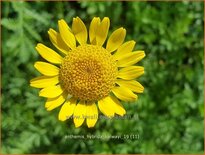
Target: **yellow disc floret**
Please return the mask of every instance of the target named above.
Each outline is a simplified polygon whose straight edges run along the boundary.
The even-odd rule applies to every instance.
[[[107,50],[100,46],[93,45],[89,45],[85,44],[87,45],[82,45],[77,47],[69,52],[67,56],[65,57],[63,62],[60,68],[60,79],[64,87],[72,96],[77,98],[81,100],[90,101],[96,101],[104,97],[108,96],[111,90],[114,86],[115,81],[117,76],[117,68],[116,63],[113,58],[111,54]]]

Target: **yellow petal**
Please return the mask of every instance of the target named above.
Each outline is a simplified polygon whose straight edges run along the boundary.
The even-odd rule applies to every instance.
[[[100,18],[98,17],[94,17],[91,22],[89,30],[89,35],[90,43],[92,44],[96,44],[96,35],[97,29],[100,24]]]
[[[115,113],[114,109],[110,106],[108,100],[107,102],[107,97],[104,98],[98,101],[98,106],[100,111],[106,116],[110,118],[114,117],[114,113]]]
[[[124,67],[129,66],[135,64],[145,57],[145,55],[144,51],[135,51],[137,52],[132,52],[127,54],[119,59],[117,63],[118,67]]]
[[[105,98],[106,101],[111,109],[113,109],[115,113],[121,116],[123,116],[126,112],[121,104],[116,97],[112,96],[109,96]]]
[[[62,39],[59,33],[58,33],[54,30],[53,29],[49,29],[48,33],[49,35],[49,37],[52,43],[58,50],[67,55],[67,54],[70,49],[65,43]]]
[[[61,56],[51,49],[40,43],[38,45],[37,43],[36,49],[41,56],[46,60],[52,63],[58,64],[62,64],[61,63],[63,59]]]
[[[116,83],[120,86],[122,86],[126,87],[132,91],[138,93],[142,93],[144,91],[144,87],[138,82],[134,80],[129,81],[125,80],[117,79]]]
[[[136,78],[142,75],[143,73],[144,75],[144,67],[138,66],[130,66],[128,67],[122,68],[122,69],[118,71],[118,73],[117,77],[120,78],[127,80],[131,80]]]
[[[58,76],[49,77],[45,76],[42,76],[35,78],[30,81],[30,86],[38,88],[43,88],[58,84],[59,82],[59,80]]]
[[[115,51],[123,42],[125,38],[126,34],[126,30],[124,28],[120,28],[116,30],[111,34],[111,35],[108,40],[106,47],[107,50],[111,52]]]
[[[39,92],[39,96],[50,98],[54,98],[62,94],[63,92],[63,90],[60,85],[56,85],[58,86],[52,86],[44,88]]]
[[[50,111],[58,107],[64,103],[67,97],[67,92],[62,92],[64,93],[59,96],[54,98],[48,98],[45,104],[46,110]]]
[[[102,21],[98,27],[96,34],[96,39],[97,45],[102,46],[104,43],[107,37],[108,31],[109,31],[110,21],[108,17],[104,17]]]
[[[37,61],[34,65],[34,66],[38,71],[44,75],[49,76],[55,76],[59,74],[59,68],[51,64],[45,62]]]
[[[134,47],[136,42],[134,41],[128,41],[124,43],[123,43],[114,54],[115,55],[113,55],[115,60],[119,60],[120,58],[125,56],[127,54],[131,52],[132,52],[132,51]]]
[[[64,121],[72,116],[75,108],[76,106],[76,99],[72,98],[71,99],[65,102],[62,107],[59,113],[58,118],[60,121]]]
[[[86,122],[88,127],[91,128],[89,127],[94,127],[97,121],[98,117],[98,110],[96,105],[93,101],[93,103],[88,103],[86,106]]]
[[[129,89],[123,86],[119,86],[121,87],[114,87],[112,90],[112,91],[116,97],[120,99],[120,100],[127,101],[132,101],[137,99],[137,95],[135,94]]]
[[[83,123],[85,119],[86,115],[86,108],[85,101],[80,101],[75,108],[73,116],[73,120],[74,120],[75,127],[80,127]]]
[[[78,42],[82,45],[82,44],[86,44],[88,35],[87,32],[86,26],[85,25],[82,20],[78,17],[77,18],[73,18],[72,28],[72,32],[73,32]]]
[[[64,42],[72,49],[76,47],[76,43],[75,36],[74,36],[66,22],[62,19],[58,21],[58,23],[60,34]]]

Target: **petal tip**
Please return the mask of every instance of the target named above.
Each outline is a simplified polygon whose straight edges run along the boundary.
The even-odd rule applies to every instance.
[[[42,45],[42,43],[37,43],[36,47],[38,47]]]
[[[75,124],[75,128],[79,128],[82,124],[78,124],[74,123]]]

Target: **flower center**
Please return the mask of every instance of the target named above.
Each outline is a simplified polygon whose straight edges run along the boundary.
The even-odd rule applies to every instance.
[[[60,79],[62,84],[69,94],[78,99],[88,101],[96,101],[109,95],[110,92],[114,85],[117,75],[117,68],[116,63],[113,58],[111,54],[107,50],[100,46],[92,45],[81,45],[70,51],[66,57],[65,57],[63,62],[60,68]]]

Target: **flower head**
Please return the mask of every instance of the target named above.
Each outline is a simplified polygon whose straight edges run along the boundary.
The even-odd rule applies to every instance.
[[[110,118],[116,114],[123,116],[126,112],[119,100],[124,101],[133,101],[137,99],[137,93],[142,93],[144,89],[143,86],[135,80],[144,73],[144,67],[134,65],[146,56],[145,55],[144,51],[132,51],[135,45],[135,41],[131,40],[131,41],[124,42],[126,31],[124,28],[119,28],[112,33],[108,39],[105,47],[103,47],[107,37],[110,24],[110,20],[106,17],[101,20],[97,17],[94,17],[90,25],[88,33],[86,26],[79,17],[73,19],[72,28],[69,27],[66,22],[62,19],[58,21],[59,33],[52,29],[48,30],[49,37],[54,46],[58,49],[59,53],[40,43],[36,47],[37,52],[48,62],[38,61],[33,66],[43,75],[33,79],[29,82],[32,87],[41,88],[39,95],[48,99],[45,104],[46,109],[49,111],[61,106],[58,118],[62,121],[64,121],[72,116],[76,127],[81,126],[86,119],[87,127],[92,127],[96,124],[98,117],[98,109],[105,115]]]

